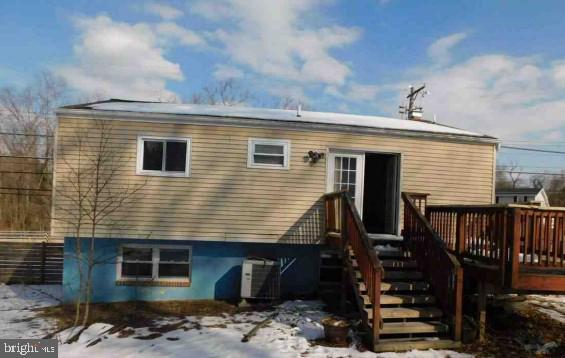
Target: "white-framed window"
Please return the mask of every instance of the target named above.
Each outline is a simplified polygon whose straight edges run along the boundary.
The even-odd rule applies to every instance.
[[[190,282],[192,261],[192,247],[184,245],[172,245],[160,246],[141,244],[128,244],[120,246],[117,262],[117,281],[137,281]]]
[[[282,169],[289,169],[290,145],[290,140],[265,139],[250,138],[248,142],[248,168],[255,168]]]
[[[190,177],[190,162],[191,138],[142,136],[138,136],[137,157],[137,164],[136,173],[140,175],[172,176],[179,177]]]

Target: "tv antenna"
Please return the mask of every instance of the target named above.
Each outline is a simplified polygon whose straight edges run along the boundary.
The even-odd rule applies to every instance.
[[[415,106],[416,99],[420,95],[422,98],[428,94],[429,94],[429,91],[425,90],[426,86],[424,83],[423,85],[416,89],[411,84],[409,87],[410,93],[406,97],[408,100],[408,106],[399,106],[399,113],[402,115],[406,115],[407,119],[412,120],[414,119],[419,120],[423,120],[423,108]]]

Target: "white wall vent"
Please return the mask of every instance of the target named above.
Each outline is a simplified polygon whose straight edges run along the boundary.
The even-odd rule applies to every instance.
[[[280,294],[280,266],[278,260],[274,260],[258,258],[249,258],[243,261],[242,271],[241,292],[241,298],[250,298],[273,299],[279,298]]]

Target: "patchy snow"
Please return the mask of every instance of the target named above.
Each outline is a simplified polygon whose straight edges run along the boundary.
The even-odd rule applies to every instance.
[[[322,303],[318,301],[289,301],[277,306],[273,311],[255,312],[246,312],[238,314],[209,317],[189,316],[181,318],[165,317],[151,327],[127,328],[113,332],[112,325],[101,322],[93,324],[83,331],[78,340],[71,344],[59,344],[59,357],[105,357],[109,356],[122,357],[196,357],[200,358],[215,357],[266,357],[347,357],[370,358],[376,357],[391,358],[438,358],[442,357],[467,358],[471,355],[444,350],[413,351],[404,353],[386,353],[376,354],[368,351],[360,352],[357,341],[354,337],[350,347],[338,348],[317,345],[314,341],[323,337],[324,333],[321,320],[329,315],[324,311]],[[55,330],[54,322],[50,322],[38,316],[32,309],[59,304],[61,295],[61,286],[50,286],[0,285],[0,338],[40,338]],[[243,336],[264,319],[271,319],[270,323],[259,331],[246,343],[240,342]],[[61,332],[56,335],[60,342],[73,333],[79,331],[79,327]],[[171,329],[162,329],[167,325],[171,325]]]
[[[41,338],[53,330],[55,326],[55,323],[39,317],[35,309],[59,304],[62,292],[61,285],[12,285],[0,284],[0,338]]]
[[[375,245],[374,248],[377,252],[401,252],[402,250],[397,246],[393,246],[389,244],[385,244],[387,245]]]
[[[565,295],[528,295],[527,298],[528,303],[529,303],[536,307],[537,310],[562,323],[565,323]]]
[[[164,319],[159,325],[181,323],[178,327],[161,335],[155,333],[156,329],[147,327],[135,329],[127,328],[130,334],[126,337],[118,332],[110,333],[108,325],[98,324],[90,326],[76,343],[61,345],[59,351],[60,357],[109,356],[132,357],[197,357],[201,358],[214,357],[345,357],[367,358],[371,357],[402,358],[414,357],[423,358],[453,357],[462,358],[470,355],[445,350],[414,351],[403,353],[387,353],[377,354],[367,351],[362,352],[357,349],[357,342],[354,338],[350,347],[340,348],[321,346],[312,341],[323,337],[324,333],[320,321],[329,314],[322,310],[322,304],[317,301],[288,301],[279,306],[273,311],[243,313],[218,317],[187,317],[180,319]],[[258,323],[268,318],[272,320],[246,343],[241,342],[243,335],[247,333]]]
[[[308,111],[301,111],[301,116],[297,117],[297,112],[292,110],[255,108],[240,106],[221,106],[186,104],[162,103],[128,102],[115,101],[88,105],[88,108],[104,111],[119,111],[143,113],[172,114],[206,116],[230,118],[241,118],[296,122],[303,123],[315,123],[386,129],[461,135],[487,138],[484,135],[447,126],[426,122],[385,117]]]

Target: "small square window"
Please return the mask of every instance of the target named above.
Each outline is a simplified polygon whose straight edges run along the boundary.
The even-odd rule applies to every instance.
[[[190,138],[163,138],[139,136],[138,143],[137,174],[146,175],[173,176],[189,176],[190,148],[191,141]]]
[[[288,169],[289,168],[290,141],[286,140],[260,139],[249,139],[248,150],[248,168]]]

